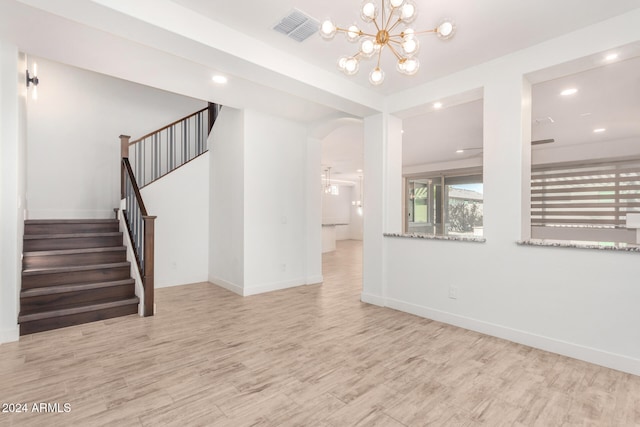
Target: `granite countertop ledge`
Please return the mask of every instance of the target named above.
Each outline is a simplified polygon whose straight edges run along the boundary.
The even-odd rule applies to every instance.
[[[386,237],[414,238],[420,239],[433,240],[458,241],[465,242],[481,243],[485,243],[486,239],[482,237],[464,236],[449,236],[431,235],[415,233],[410,233],[406,234],[402,233],[384,233],[383,235]]]
[[[519,241],[515,242],[519,245],[526,246],[555,247],[566,248],[586,249],[597,250],[610,251],[633,252],[640,252],[640,247],[626,247],[606,246],[594,245],[582,244],[560,243],[556,243],[546,242],[538,240],[526,240],[524,241]]]

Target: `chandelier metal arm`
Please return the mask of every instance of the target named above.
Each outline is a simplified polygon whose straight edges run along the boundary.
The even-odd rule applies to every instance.
[[[385,0],[381,0],[381,2],[382,8],[381,6],[382,16],[381,23],[384,23],[385,19],[385,11],[386,9],[385,4]],[[376,27],[378,27],[378,31],[380,31],[380,29],[376,23]],[[376,20],[375,19],[372,21],[376,22]]]
[[[386,44],[394,55],[395,55],[398,60],[400,60],[404,59],[396,50],[391,44]]]
[[[378,33],[381,29],[378,24],[376,20],[374,18],[372,21],[376,28],[376,29]]]
[[[374,37],[375,39],[376,35],[374,34],[365,33],[361,31],[360,30],[359,35],[363,36]]]
[[[438,28],[434,28],[434,29],[427,30],[415,32],[414,34],[417,35],[432,33],[436,33],[438,32]]]
[[[389,28],[386,30],[389,32],[393,31],[402,21],[401,17],[400,19],[399,17],[396,22]],[[385,28],[388,27],[391,21],[392,16],[393,15],[389,16],[389,21],[388,19],[386,26],[385,24]]]
[[[363,32],[364,31],[360,30],[356,33],[360,36],[376,37],[376,35]],[[337,27],[334,29],[338,32],[348,33],[353,32],[348,29],[343,28],[339,27]]]

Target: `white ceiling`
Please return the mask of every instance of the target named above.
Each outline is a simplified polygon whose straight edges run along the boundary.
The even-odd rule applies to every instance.
[[[601,63],[599,67],[538,83],[532,86],[532,140],[554,139],[555,143],[538,146],[534,150],[574,145],[599,143],[630,138],[640,138],[640,56],[624,60],[617,60],[607,64]],[[410,166],[445,162],[479,156],[479,149],[456,154],[457,149],[480,148],[483,144],[483,117],[482,100],[458,104],[445,98],[442,110],[434,110],[403,119],[403,165]],[[579,92],[570,96],[560,96],[561,91],[574,87]],[[539,75],[551,75],[552,70],[542,70]],[[594,133],[597,128],[605,128],[606,132]],[[568,64],[563,64],[558,68],[567,69]]]
[[[374,89],[384,94],[395,93],[434,79],[542,42],[639,7],[639,0],[547,0],[525,1],[503,0],[418,0],[418,18],[411,25],[415,30],[432,29],[444,18],[453,19],[458,29],[453,39],[442,41],[430,34],[422,36],[420,53],[421,69],[416,76],[402,76],[395,71],[395,60],[389,51],[384,53],[382,66],[387,76],[383,85]],[[174,0],[177,3],[262,41],[280,50],[289,51],[309,63],[341,76],[335,64],[339,56],[356,53],[359,45],[349,42],[341,33],[329,42],[316,35],[301,43],[296,42],[271,29],[293,9],[297,8],[320,21],[330,16],[341,28],[355,24],[373,33],[373,24],[365,24],[360,17],[361,0],[280,0],[258,1],[199,0]],[[369,89],[368,76],[374,60],[363,61],[357,77],[343,77]]]
[[[598,22],[640,7],[639,0],[538,0],[529,2],[509,0],[417,0],[419,15],[413,26],[417,29],[433,28],[443,17],[452,18],[458,27],[453,39],[444,42],[431,35],[422,36],[419,56],[422,66],[417,75],[410,77],[399,75],[390,56],[385,56],[382,65],[388,75],[382,87],[373,88],[368,82],[369,63],[363,62],[359,75],[347,78],[335,66],[338,56],[355,52],[357,47],[340,35],[329,42],[316,35],[300,44],[272,30],[273,26],[295,7],[320,20],[330,16],[340,25],[360,24],[359,12],[360,0],[271,0],[266,1],[190,0],[55,0],[0,0],[0,37],[13,42],[24,52],[190,96],[236,107],[254,108],[312,125],[341,116],[362,117],[385,109],[385,95],[393,94]],[[587,119],[565,116],[566,105],[552,102],[557,86],[566,84],[555,77],[576,73],[575,63],[563,70],[529,76],[534,83],[553,80],[535,87],[543,95],[534,102],[534,116],[552,116],[557,123],[546,128],[534,129],[534,139],[553,137],[561,144],[575,143],[578,123],[594,125],[597,117],[609,122],[606,138],[636,131],[629,117],[615,117],[615,108],[633,89],[626,91],[621,79],[609,86],[588,83],[589,75],[577,75],[575,84],[592,89],[582,91],[571,101],[574,109],[593,112]],[[406,121],[404,144],[410,162],[443,161],[456,158],[455,148],[476,145],[478,126],[481,121],[481,103],[466,104],[459,99],[449,99],[442,110],[430,113],[429,106],[402,116]],[[327,139],[323,163],[336,165],[336,171],[347,175],[362,167],[362,126],[350,125],[347,129],[334,131]],[[230,77],[229,84],[222,88],[211,84],[210,76],[220,71]],[[612,106],[603,102],[607,94],[618,94]],[[625,77],[628,84],[633,84],[633,70]],[[429,144],[424,144],[424,135],[429,135]],[[452,130],[459,134],[445,137]]]
[[[534,140],[553,138],[556,145],[571,145],[603,142],[640,136],[640,56],[586,71],[534,85],[532,89],[532,103],[533,117],[532,136]],[[562,91],[573,87],[579,91],[575,94],[568,96],[559,95]],[[542,119],[541,124],[536,124],[535,120],[552,117],[553,123]],[[598,128],[605,128],[606,132],[598,133],[592,132]]]

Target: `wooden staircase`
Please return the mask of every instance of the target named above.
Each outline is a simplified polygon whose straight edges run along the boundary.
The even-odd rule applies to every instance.
[[[21,335],[29,334],[78,324],[138,313],[139,298],[135,296],[135,286],[130,274],[130,264],[126,259],[126,249],[123,245],[123,237],[119,229],[119,221],[113,220],[25,220],[21,301],[19,320]]]

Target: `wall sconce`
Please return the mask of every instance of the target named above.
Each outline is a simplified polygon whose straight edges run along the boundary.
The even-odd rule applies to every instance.
[[[33,84],[32,94],[32,98],[33,100],[37,100],[37,85],[39,84],[39,80],[37,76],[37,65],[35,62],[33,65],[33,77],[31,77],[28,68],[26,71],[26,81],[27,91],[31,83],[32,84]]]

